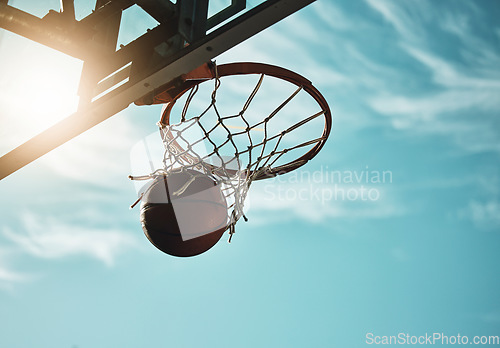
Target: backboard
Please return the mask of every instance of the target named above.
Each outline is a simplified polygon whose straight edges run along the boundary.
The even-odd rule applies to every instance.
[[[14,149],[0,158],[0,180],[50,151],[122,110],[166,83],[186,74],[231,48],[309,4],[315,0],[271,0],[257,1],[235,0],[228,1],[202,0],[178,0],[174,2],[167,0],[97,0],[94,12],[77,21],[75,14],[74,0],[61,0],[61,8],[49,10],[42,19],[9,5],[7,0],[0,0],[0,27],[55,49],[84,61],[79,91],[80,103],[78,111]],[[125,46],[116,47],[121,24],[122,11],[136,4],[158,22],[157,26]]]

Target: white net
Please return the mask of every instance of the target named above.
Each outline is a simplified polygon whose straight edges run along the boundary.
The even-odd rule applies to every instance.
[[[148,179],[183,171],[189,174],[189,179],[175,194],[180,195],[199,176],[209,176],[220,188],[227,202],[227,226],[231,238],[236,223],[242,216],[246,220],[243,210],[245,199],[252,181],[274,176],[298,168],[308,161],[326,140],[331,122],[329,109],[323,98],[308,81],[298,75],[296,82],[291,78],[284,79],[262,73],[252,75],[258,78],[251,83],[245,99],[239,101],[234,92],[244,91],[245,84],[233,81],[252,78],[245,76],[235,76],[232,83],[227,84],[228,90],[223,89],[222,96],[231,96],[230,102],[218,101],[218,94],[221,81],[215,65],[214,86],[207,91],[207,84],[199,83],[188,89],[180,109],[175,112],[178,122],[174,124],[159,124],[164,150],[162,167],[143,177],[132,177],[132,179]],[[261,105],[272,105],[269,100],[279,100],[267,112]],[[266,98],[260,100],[257,95],[260,90]],[[202,98],[196,99],[197,93],[202,90]],[[177,99],[168,106],[170,112]],[[268,83],[267,90],[264,82],[265,78]],[[298,79],[307,84],[297,83]],[[235,105],[240,105],[236,112]]]

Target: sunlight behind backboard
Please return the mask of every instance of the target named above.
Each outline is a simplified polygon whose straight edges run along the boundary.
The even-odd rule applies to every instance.
[[[5,32],[0,47],[0,83],[2,87],[2,94],[0,98],[1,128],[7,137],[9,145],[13,145],[12,141],[18,144],[54,124],[75,111],[78,104],[77,90],[83,62],[59,52],[11,33]]]

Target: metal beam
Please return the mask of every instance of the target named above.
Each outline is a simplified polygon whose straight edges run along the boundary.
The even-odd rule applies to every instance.
[[[151,91],[178,76],[187,73],[222,53],[244,41],[317,0],[268,0],[228,23],[210,33],[204,38],[187,46],[176,54],[166,58],[156,71],[148,71],[143,78],[151,88]],[[172,66],[169,66],[179,60],[182,64],[180,69],[177,75],[170,74]]]
[[[61,0],[61,9],[60,11],[64,18],[68,21],[76,21],[75,14],[74,0]]]
[[[110,15],[104,20],[95,26],[97,32],[92,38],[92,44],[100,45],[102,54],[115,54],[122,15],[122,10],[117,8],[115,12]],[[78,93],[80,97],[79,104],[79,109],[89,104],[94,96],[93,93],[94,88],[102,77],[97,74],[98,68],[102,63],[103,59],[99,59],[99,57],[89,57],[84,63]],[[105,0],[98,0],[96,3],[96,11],[105,7]],[[105,74],[110,74],[113,70],[109,70]]]
[[[207,28],[208,4],[209,0],[179,0],[177,4],[180,8],[179,28],[178,29],[180,34],[185,38],[188,43],[191,43],[202,38],[206,34]]]
[[[87,27],[92,27],[99,24],[108,19],[108,17],[118,12],[120,12],[134,5],[134,1],[130,0],[120,0],[104,1],[104,5],[100,6],[101,5],[100,0],[96,4],[96,10],[92,13],[79,21],[81,24]]]
[[[182,74],[188,73],[207,61],[222,53],[300,9],[313,2],[315,0],[268,0],[220,28],[214,31],[198,42],[188,46],[164,62],[163,67],[136,81],[127,83],[118,88],[91,104],[89,108],[76,113],[63,120],[0,158],[0,180],[94,126],[124,109],[131,103]]]
[[[137,5],[139,6],[153,18],[160,23],[165,23],[175,14],[176,8],[175,4],[174,4],[168,0],[136,0]]]
[[[72,56],[76,58],[83,59],[91,55],[98,54],[91,47],[83,46],[82,43],[92,36],[92,32],[78,33],[82,35],[77,38],[65,31],[53,25],[49,25],[45,20],[11,6],[0,3],[0,27],[37,42]]]
[[[207,19],[206,30],[212,29],[214,27],[220,24],[231,17],[242,11],[246,8],[246,0],[232,0],[230,5],[224,9]]]
[[[143,69],[148,70],[143,67],[148,65],[153,65],[157,62],[152,56],[154,52],[154,48],[163,43],[170,40],[176,32],[177,24],[176,19],[160,25],[149,31],[127,45],[100,58],[86,61],[82,73],[82,77],[80,82],[79,95],[81,96],[80,103],[81,107],[87,106],[96,95],[107,89],[102,89],[99,81],[109,76],[114,74],[128,64],[133,63],[132,69],[126,70],[130,72],[129,76],[135,82],[135,71]],[[175,47],[177,51],[181,48]]]

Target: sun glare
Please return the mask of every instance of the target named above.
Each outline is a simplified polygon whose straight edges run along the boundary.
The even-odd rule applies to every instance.
[[[15,35],[9,35],[2,43],[0,50],[0,80],[2,87],[2,96],[0,100],[0,110],[2,114],[2,128],[7,127],[21,137],[32,136],[34,132],[39,132],[47,128],[76,111],[78,103],[77,91],[82,67],[82,62],[69,56]]]
[[[63,55],[58,57],[55,56],[46,61],[48,68],[43,68],[38,64],[23,71],[23,78],[18,81],[19,84],[16,89],[28,88],[30,92],[23,95],[23,107],[26,112],[26,120],[43,127],[47,127],[53,124],[76,111],[78,100],[77,92],[80,70],[73,60]]]

